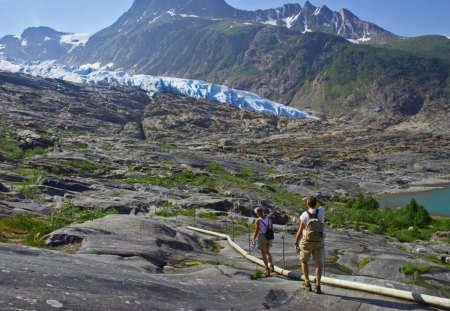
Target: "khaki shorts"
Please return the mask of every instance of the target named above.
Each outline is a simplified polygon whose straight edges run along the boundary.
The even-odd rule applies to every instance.
[[[323,266],[324,262],[324,258],[323,254],[324,244],[323,242],[302,242],[300,245],[300,260],[303,262],[307,263],[312,255],[313,258],[315,262],[316,267],[318,267]]]
[[[271,248],[273,240],[267,240],[264,235],[265,234],[259,233],[257,238],[256,247],[257,249],[262,251],[263,250],[268,250]]]

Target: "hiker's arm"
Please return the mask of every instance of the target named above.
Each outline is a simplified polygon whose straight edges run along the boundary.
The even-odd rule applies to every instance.
[[[301,238],[303,229],[304,229],[304,224],[305,223],[301,222],[300,226],[296,234],[294,245],[296,250],[298,250],[299,246],[299,242]]]
[[[258,218],[255,223],[256,225],[255,224],[255,229],[253,238],[253,242],[255,242],[259,233],[260,229],[260,222]]]

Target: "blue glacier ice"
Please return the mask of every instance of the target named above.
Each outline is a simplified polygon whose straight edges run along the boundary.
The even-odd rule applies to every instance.
[[[306,118],[320,120],[320,119],[300,110],[283,105],[259,96],[253,93],[245,91],[233,89],[225,86],[213,84],[198,80],[185,79],[136,74],[138,75],[131,75],[121,71],[109,71],[104,68],[99,67],[99,64],[89,64],[78,67],[55,64],[53,61],[38,62],[24,61],[6,58],[0,59],[0,70],[26,74],[45,78],[58,79],[78,83],[86,83],[104,85],[123,85],[140,88],[151,95],[155,93],[169,93],[177,95],[182,95],[190,97],[207,99],[215,102],[226,103],[237,107],[259,111],[266,114],[291,117],[292,118]]]

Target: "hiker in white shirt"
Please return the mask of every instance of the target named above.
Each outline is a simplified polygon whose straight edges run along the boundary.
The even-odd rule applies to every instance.
[[[324,261],[324,236],[323,232],[324,226],[324,205],[322,201],[313,196],[308,196],[303,199],[306,200],[308,211],[303,212],[300,218],[300,226],[297,232],[294,245],[297,252],[300,251],[301,269],[304,276],[304,281],[303,288],[308,291],[312,291],[311,285],[309,279],[309,273],[308,262],[312,254],[315,263],[316,271],[316,292],[321,294],[321,288],[320,283]],[[300,238],[301,240],[300,246],[299,244]],[[316,208],[318,204],[320,207]]]

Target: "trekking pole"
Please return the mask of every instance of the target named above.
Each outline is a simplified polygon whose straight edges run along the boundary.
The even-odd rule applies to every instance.
[[[323,241],[324,239],[323,244],[324,242],[323,251],[323,276],[325,276],[325,239],[326,235],[324,233],[324,237]]]
[[[196,209],[194,205],[193,212],[193,219],[194,225],[195,227],[196,219]]]
[[[285,269],[285,235],[283,232],[282,237],[282,246],[283,262],[283,269]]]
[[[232,218],[232,239],[234,242],[235,233],[234,218]]]
[[[251,255],[251,249],[252,251],[251,246],[251,242],[250,231],[250,227],[248,223],[247,223],[248,239],[249,254]]]

